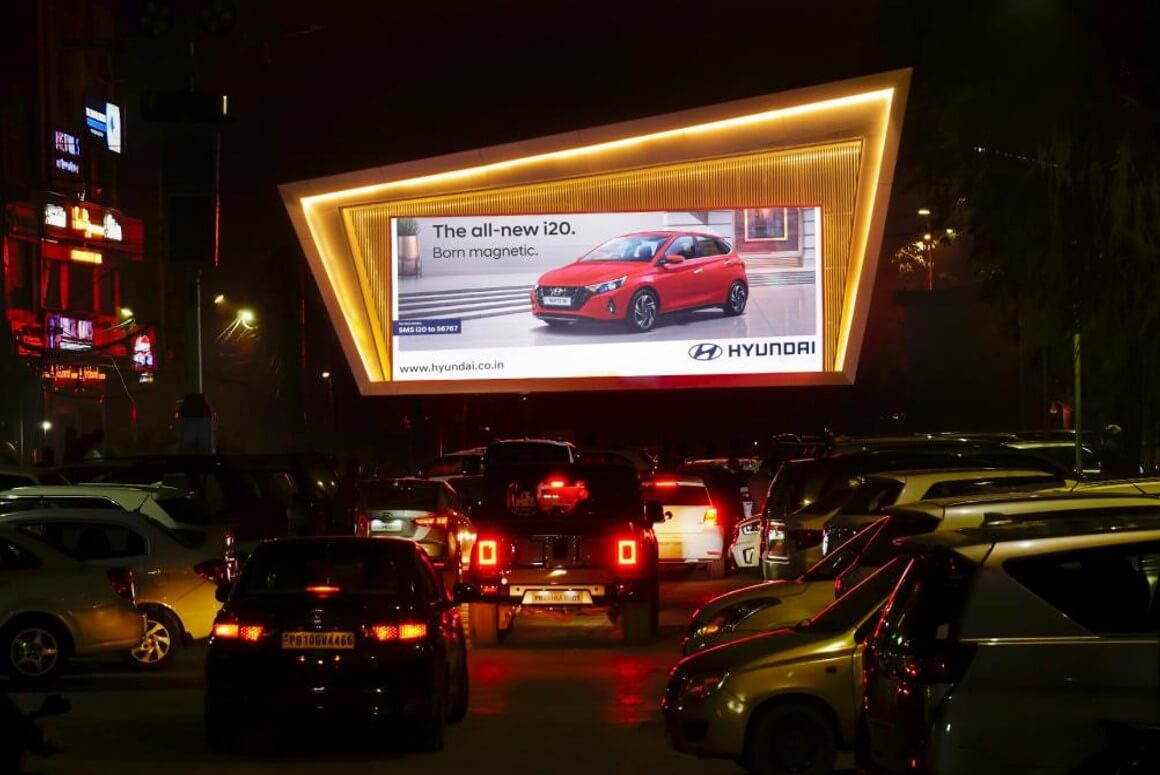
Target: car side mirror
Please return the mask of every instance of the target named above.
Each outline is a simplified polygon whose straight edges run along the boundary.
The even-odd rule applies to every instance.
[[[648,521],[653,524],[661,523],[665,521],[665,514],[663,504],[658,501],[652,500],[648,500],[645,504],[645,514]]]
[[[215,591],[215,600],[220,603],[226,603],[232,591],[233,585],[232,583],[223,583],[218,585]]]
[[[462,583],[457,583],[454,588],[453,593],[453,602],[458,605],[475,602],[479,600],[481,596],[478,587],[470,584]]]
[[[665,264],[680,264],[685,261],[685,257],[679,254],[667,254],[665,257]]]
[[[45,697],[37,714],[39,716],[46,716],[61,715],[67,713],[71,710],[71,703],[65,698],[57,694],[52,694]]]

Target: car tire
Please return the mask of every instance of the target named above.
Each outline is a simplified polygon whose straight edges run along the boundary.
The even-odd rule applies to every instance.
[[[800,775],[824,775],[832,771],[837,757],[837,741],[830,723],[819,711],[805,704],[787,703],[767,709],[751,722],[746,737],[746,758],[754,775],[786,775],[791,772]]]
[[[723,579],[726,575],[726,557],[720,557],[707,563],[706,568],[708,578],[713,579]]]
[[[493,603],[472,603],[469,609],[469,619],[471,634],[471,642],[474,647],[480,648],[493,647],[498,645],[500,633],[499,626],[499,614],[498,605]]]
[[[468,669],[466,657],[464,657],[458,670],[454,685],[457,689],[451,702],[446,719],[449,724],[456,724],[462,722],[467,716],[469,704],[469,694],[470,690]]]
[[[423,720],[416,729],[415,742],[415,749],[422,753],[438,753],[443,750],[445,743],[445,733],[447,718],[447,710],[442,691],[437,696],[429,717]]]
[[[20,616],[0,631],[0,671],[7,675],[11,685],[19,687],[37,687],[51,684],[59,678],[67,662],[71,648],[71,640],[65,627],[48,615]]]
[[[744,313],[748,298],[748,289],[745,283],[738,280],[732,283],[727,293],[725,302],[723,305],[723,311],[726,316],[738,316]]]
[[[141,644],[126,654],[127,663],[135,669],[143,671],[153,671],[162,670],[172,667],[175,662],[175,657],[182,647],[184,631],[180,622],[174,614],[164,609],[156,608],[145,608],[146,620],[146,632]]]
[[[624,643],[628,645],[645,645],[652,642],[656,633],[657,611],[658,607],[654,599],[647,602],[636,602],[623,604],[620,611],[620,617]]]
[[[643,289],[636,292],[632,297],[627,308],[626,323],[630,330],[640,333],[645,333],[654,329],[660,314],[660,307],[659,300],[655,292],[649,289]]]

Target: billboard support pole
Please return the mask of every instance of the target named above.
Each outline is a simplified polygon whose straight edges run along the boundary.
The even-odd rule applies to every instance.
[[[201,269],[200,267],[195,271],[194,288],[195,347],[195,383],[196,393],[200,394],[204,392],[203,387],[203,347],[202,314]]]
[[[1074,417],[1075,435],[1075,467],[1077,475],[1082,476],[1084,470],[1083,461],[1083,450],[1082,431],[1083,427],[1082,402],[1082,372],[1081,349],[1081,335],[1078,329],[1073,333],[1074,387],[1075,397],[1074,401],[1075,409]]]

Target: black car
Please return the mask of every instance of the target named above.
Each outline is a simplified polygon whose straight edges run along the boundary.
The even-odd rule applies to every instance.
[[[212,750],[230,750],[259,726],[279,730],[326,721],[378,725],[381,732],[404,731],[421,751],[441,750],[445,723],[461,721],[467,713],[468,679],[464,632],[458,607],[423,550],[405,539],[334,538],[286,538],[259,545],[232,586],[221,588],[225,603],[215,622],[207,653],[205,716],[207,746]]]
[[[651,640],[657,630],[659,605],[658,552],[652,525],[665,519],[660,502],[644,503],[635,470],[624,465],[545,464],[490,468],[484,478],[481,499],[472,516],[477,533],[467,578],[480,599],[469,611],[474,645],[492,645],[510,628],[517,610],[525,615],[605,613],[620,626],[626,643],[642,643]]]

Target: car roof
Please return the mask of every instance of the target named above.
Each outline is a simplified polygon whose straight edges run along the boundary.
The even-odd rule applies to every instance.
[[[699,236],[726,239],[720,235],[708,232],[679,229],[657,229],[653,230],[645,230],[626,233],[618,236],[623,237],[628,237],[650,235],[670,237],[675,236]]]
[[[438,457],[442,458],[460,456],[481,456],[485,454],[487,447],[477,447],[445,453]]]
[[[988,477],[1005,478],[1024,476],[1038,476],[1048,479],[1061,479],[1057,474],[1039,469],[1020,469],[1000,467],[983,467],[978,469],[958,468],[928,468],[877,472],[865,474],[863,478],[868,479],[880,478],[889,479],[907,479],[923,477],[938,481],[945,480],[955,481],[964,479]]]
[[[17,487],[0,493],[0,497],[11,495],[34,497],[39,496],[54,496],[83,497],[100,495],[112,497],[117,494],[136,493],[151,495],[156,498],[167,497],[183,497],[189,495],[191,491],[164,485],[151,485],[104,483],[82,483],[69,485],[33,485]]]
[[[1092,545],[1125,541],[1160,539],[1160,502],[1153,513],[1079,515],[1046,519],[1030,519],[1001,524],[985,524],[981,526],[907,536],[896,541],[899,546],[911,551],[950,549],[969,555],[978,554],[967,550],[988,548],[996,544],[1028,543],[1016,548],[1029,554],[1041,551],[1044,547],[1035,547],[1029,542],[1082,537]]]
[[[1092,480],[1078,482],[1068,490],[1073,493],[1094,493],[1103,491],[1130,494],[1134,491],[1141,494],[1160,494],[1160,477],[1137,477],[1133,478]]]
[[[103,522],[114,521],[132,523],[147,523],[154,526],[158,524],[148,517],[138,512],[119,509],[74,509],[49,508],[22,511],[0,516],[0,523],[16,524],[22,522],[49,520],[64,520],[78,522]]]
[[[1141,495],[1100,494],[1080,495],[1057,491],[1037,491],[1031,492],[973,494],[915,502],[905,505],[905,510],[911,512],[923,512],[940,519],[949,512],[987,509],[1012,513],[1038,513],[1054,511],[1073,511],[1086,509],[1132,507],[1156,507],[1160,512],[1160,500]]]

